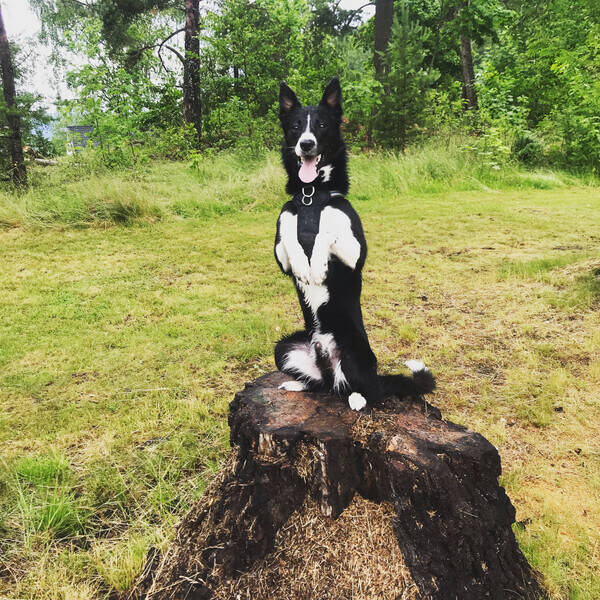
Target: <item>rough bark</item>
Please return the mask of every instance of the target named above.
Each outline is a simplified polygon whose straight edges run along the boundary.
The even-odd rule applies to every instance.
[[[14,71],[8,39],[3,20],[1,6],[0,8],[0,69],[2,77],[3,92],[7,108],[7,119],[9,130],[9,136],[8,136],[12,167],[11,171],[13,183],[19,186],[27,185],[27,177],[22,145],[20,118],[16,105],[16,97]]]
[[[380,79],[384,72],[384,63],[382,55],[386,50],[391,36],[394,11],[394,5],[393,0],[376,0],[375,5],[374,40],[374,64],[376,76]]]
[[[185,51],[183,85],[183,114],[185,122],[193,124],[197,137],[197,143],[199,146],[202,130],[202,105],[200,91],[200,64],[199,53],[200,49],[199,38],[199,0],[185,0],[185,36],[184,43]]]
[[[273,553],[280,531],[288,532],[300,508],[308,502],[316,504],[326,519],[337,519],[349,505],[365,507],[363,499],[390,508],[394,532],[389,543],[398,545],[416,591],[411,597],[440,600],[495,600],[545,597],[529,564],[519,550],[511,528],[516,512],[497,479],[501,471],[498,451],[483,436],[442,419],[438,410],[423,401],[417,402],[388,398],[383,406],[363,415],[352,411],[338,398],[329,395],[279,391],[278,385],[289,377],[273,372],[247,385],[231,402],[229,420],[233,452],[229,464],[179,525],[174,541],[161,558],[153,553],[137,589],[138,596],[154,600],[229,598],[219,590],[236,588],[231,584],[254,568],[257,562],[274,554],[284,579],[286,566],[280,564],[285,553]],[[396,587],[399,564],[390,564],[380,571],[393,587],[377,597],[400,598],[407,591]],[[244,586],[242,598],[276,598],[278,593],[264,593],[265,577],[260,578],[262,593],[256,594]],[[350,597],[340,583],[337,591],[334,584],[318,599]],[[323,569],[321,554],[314,569]],[[360,560],[372,561],[367,553]],[[360,529],[354,535],[368,535]]]
[[[478,110],[478,101],[475,86],[475,79],[471,44],[471,40],[463,35],[461,38],[461,59],[463,79],[463,95],[464,105],[466,110]]]

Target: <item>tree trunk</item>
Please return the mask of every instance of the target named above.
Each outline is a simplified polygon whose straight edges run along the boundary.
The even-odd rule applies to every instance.
[[[376,0],[375,5],[374,42],[374,64],[376,77],[381,78],[384,72],[384,63],[382,55],[386,50],[391,36],[394,12],[394,5],[393,0]]]
[[[183,114],[185,122],[193,124],[197,137],[197,146],[200,144],[202,128],[202,107],[200,89],[200,63],[199,54],[200,48],[199,37],[199,0],[185,0],[185,52],[183,86]]]
[[[496,483],[501,471],[498,452],[483,436],[444,420],[437,409],[423,401],[402,401],[394,397],[367,413],[355,413],[339,398],[324,394],[282,391],[277,387],[290,377],[272,372],[247,385],[230,405],[232,455],[224,468],[179,525],[173,542],[162,556],[154,549],[132,595],[150,600],[270,600],[281,597],[296,600],[388,600],[409,599],[432,600],[509,600],[546,597],[535,574],[518,548],[511,526],[516,513],[503,488]]]
[[[478,102],[475,87],[475,79],[471,44],[471,40],[463,35],[461,38],[461,58],[463,78],[463,94],[464,106],[466,110],[478,110]]]
[[[16,105],[16,96],[14,76],[14,71],[9,44],[3,20],[1,6],[0,9],[0,69],[2,77],[3,92],[7,107],[7,120],[10,132],[9,140],[12,168],[12,179],[15,185],[19,186],[23,186],[27,184],[27,177],[24,159],[21,135],[20,118]]]

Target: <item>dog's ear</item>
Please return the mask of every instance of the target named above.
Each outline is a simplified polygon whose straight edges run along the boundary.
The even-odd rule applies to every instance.
[[[333,77],[326,87],[323,94],[320,104],[334,110],[336,112],[342,114],[342,93],[340,83],[338,77]]]
[[[300,107],[301,105],[293,90],[284,82],[282,81],[280,85],[279,102],[279,116],[282,117],[289,113],[294,109]]]

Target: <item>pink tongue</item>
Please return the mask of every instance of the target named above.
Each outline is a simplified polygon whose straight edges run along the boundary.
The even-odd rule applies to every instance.
[[[298,175],[301,181],[305,183],[310,183],[314,181],[317,177],[317,156],[313,157],[301,157],[301,164]]]

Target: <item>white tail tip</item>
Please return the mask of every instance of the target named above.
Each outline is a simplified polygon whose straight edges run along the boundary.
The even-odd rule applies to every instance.
[[[405,366],[409,368],[411,372],[415,373],[422,371],[429,371],[424,362],[419,360],[411,359],[404,362]]]

